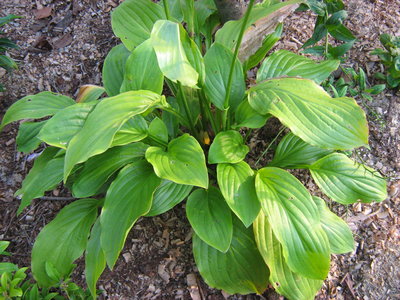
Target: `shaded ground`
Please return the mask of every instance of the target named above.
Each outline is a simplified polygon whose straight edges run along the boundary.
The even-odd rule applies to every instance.
[[[20,45],[21,49],[10,54],[19,63],[20,69],[11,76],[3,75],[0,79],[8,90],[0,96],[0,119],[8,106],[23,96],[45,90],[62,93],[73,97],[81,84],[100,84],[102,63],[107,51],[118,42],[112,35],[108,11],[116,4],[112,1],[74,0],[70,1],[45,0],[41,1],[13,0],[2,0],[0,4],[1,15],[12,13],[25,16],[6,28],[8,35]],[[331,271],[318,298],[327,299],[400,299],[399,221],[400,189],[400,146],[399,141],[400,97],[391,91],[386,91],[365,108],[370,120],[370,140],[371,150],[361,149],[358,157],[388,177],[390,198],[382,203],[369,205],[357,204],[347,207],[334,205],[333,209],[351,225],[357,244],[356,250],[351,254],[334,257]],[[191,253],[191,231],[186,220],[183,206],[178,206],[170,212],[156,218],[142,218],[133,229],[114,271],[106,271],[99,283],[106,299],[191,299],[223,299],[225,295],[206,286],[198,275]],[[0,135],[0,240],[12,241],[13,260],[21,266],[30,265],[30,253],[35,237],[43,226],[50,221],[65,202],[35,200],[32,206],[17,218],[16,213],[18,202],[13,196],[29,168],[31,157],[17,153],[15,147],[16,125],[10,125]],[[349,25],[359,40],[351,51],[347,64],[357,69],[359,65],[367,70],[369,77],[381,68],[375,57],[368,54],[371,50],[379,46],[378,35],[384,32],[399,35],[400,0],[375,1],[349,0],[347,4],[349,15]],[[296,51],[311,36],[314,18],[309,14],[302,13],[291,16],[286,27],[284,40],[279,47]],[[280,124],[270,124],[275,130],[260,129],[250,141],[253,150],[248,162],[254,163],[255,159],[276,135],[276,128]],[[39,20],[35,19],[35,8],[52,7],[52,16]],[[83,264],[79,263],[73,279],[83,284]],[[316,189],[307,173],[296,174],[312,190]],[[53,195],[66,194],[63,190],[52,191]],[[248,296],[241,299],[261,298],[257,296]],[[264,295],[273,300],[277,295]]]

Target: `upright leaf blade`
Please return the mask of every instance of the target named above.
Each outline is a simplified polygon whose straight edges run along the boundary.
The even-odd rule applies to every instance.
[[[118,146],[140,141],[144,139],[148,136],[148,125],[145,119],[140,115],[136,115],[123,124],[121,128],[118,130],[114,136],[111,147]]]
[[[236,164],[218,164],[217,171],[218,184],[227,203],[231,209],[243,223],[247,227],[249,227],[257,216],[261,207],[257,197],[254,184],[255,184],[255,178],[253,170],[249,166],[248,164],[242,161]]]
[[[232,223],[232,218],[230,210],[220,192],[217,188],[211,187],[208,190],[198,189],[193,192],[189,197],[186,204],[186,214],[191,225],[198,236],[209,245],[220,251],[225,253],[229,248],[231,243],[233,230]]]
[[[330,244],[331,252],[337,254],[341,254],[353,251],[354,249],[354,242],[352,233],[347,223],[335,214],[329,210],[324,201],[320,198],[314,196],[313,199],[316,204],[317,205],[321,215],[321,220],[322,226],[327,235]]]
[[[270,270],[270,281],[276,291],[291,300],[310,300],[314,299],[315,295],[322,285],[323,281],[321,280],[310,279],[293,272],[288,266],[285,260],[282,247],[281,245],[274,235],[272,228],[263,212],[260,213],[253,226],[255,238],[258,248],[265,262],[268,266]]]
[[[268,79],[286,76],[293,77],[300,77],[313,80],[319,84],[323,81],[334,71],[339,67],[339,60],[326,60],[318,63],[310,59],[286,50],[279,50],[274,53],[264,60],[257,73],[257,83]]]
[[[76,103],[69,97],[49,92],[42,92],[35,95],[30,95],[25,97],[21,99],[16,102],[9,108],[4,116],[0,125],[0,132],[4,126],[12,122],[24,119],[35,119],[53,115],[60,110]]]
[[[131,51],[136,47],[149,38],[153,26],[156,21],[165,18],[165,14],[163,8],[155,3],[147,0],[127,0],[118,6],[113,12],[111,16],[111,23],[114,34],[119,37],[127,49]]]
[[[386,181],[374,170],[366,166],[353,161],[344,154],[337,153],[333,153],[317,161],[309,167],[312,175],[317,184],[322,190],[327,195],[335,201],[344,204],[350,204],[360,200],[367,203],[375,201],[379,202],[385,200],[387,196],[386,185]]]
[[[237,163],[243,160],[249,151],[249,147],[244,144],[243,139],[241,135],[238,131],[230,130],[218,133],[210,147],[208,161],[210,164],[223,163]]]
[[[40,122],[25,122],[20,125],[18,133],[16,140],[17,146],[18,151],[26,153],[28,153],[32,151],[38,147],[40,145],[41,141],[37,136],[44,125],[45,125],[46,121],[42,121]]]
[[[114,96],[119,94],[121,86],[123,82],[125,71],[125,65],[130,53],[122,43],[112,48],[105,59],[102,72],[103,82],[105,88],[108,96]]]
[[[292,133],[289,133],[282,139],[277,148],[273,159],[269,166],[274,166],[284,168],[299,168],[306,167],[310,165],[319,159],[323,157],[332,153],[332,150],[323,149],[318,147],[312,146],[299,138]]]
[[[161,181],[154,173],[152,167],[146,161],[142,160],[129,165],[122,169],[115,180],[111,185],[107,193],[101,215],[101,244],[107,263],[110,268],[114,266],[119,254],[123,247],[127,236],[130,230],[139,217],[145,215],[150,209],[152,204],[153,194],[155,190]]]
[[[264,126],[266,122],[271,116],[268,114],[262,115],[255,111],[250,105],[247,99],[244,99],[238,107],[235,112],[235,119],[236,123],[233,128],[249,127],[247,128],[260,128]]]
[[[81,131],[72,138],[68,146],[65,159],[64,178],[66,180],[74,165],[84,161],[93,156],[105,152],[111,145],[115,134],[127,120],[136,115],[143,113],[156,107],[164,104],[165,98],[149,91],[130,91],[101,101],[89,115]]]
[[[226,253],[222,253],[204,242],[195,234],[193,238],[193,250],[195,261],[201,275],[209,286],[215,288],[222,289],[231,294],[246,294],[253,293],[262,294],[267,287],[269,274],[268,269],[257,249],[251,229],[246,229],[235,217],[233,220],[233,236],[230,248]]]
[[[220,109],[224,109],[224,101],[226,94],[231,63],[233,59],[233,55],[232,51],[220,44],[214,43],[205,55],[204,60],[206,71],[206,77],[204,89],[205,93],[212,103]],[[245,84],[242,65],[238,59],[235,60],[233,73],[232,84],[229,97],[230,103],[227,104],[234,109],[240,104],[244,97],[245,88]]]
[[[192,87],[196,86],[199,75],[188,60],[180,38],[180,32],[179,25],[180,24],[165,20],[160,20],[155,23],[151,33],[150,40],[156,54],[159,66],[165,77],[174,82],[179,81],[185,86]]]
[[[315,82],[305,79],[287,78],[269,80],[259,84],[249,90],[249,102],[253,109],[263,114],[269,113],[279,118],[282,123],[291,129],[292,132],[311,145],[323,148],[345,150],[350,149],[368,144],[368,128],[365,114],[353,99],[345,97],[341,98],[332,98],[319,86]]]
[[[264,168],[258,171],[256,178],[256,189],[258,197],[261,203],[262,211],[267,216],[277,240],[281,243],[283,251],[283,255],[290,269],[294,272],[311,279],[325,279],[328,273],[330,265],[330,253],[329,243],[326,235],[321,226],[319,212],[309,193],[306,189],[293,175],[279,168]]]
[[[129,57],[126,62],[123,82],[120,91],[124,92],[132,90],[149,90],[161,95],[163,85],[164,77],[159,67],[158,66],[157,59],[150,40],[147,40],[134,49],[132,53]]]
[[[35,278],[40,285],[47,287],[57,283],[46,274],[46,264],[52,264],[58,273],[63,276],[67,276],[73,266],[72,264],[76,259],[80,257],[85,250],[90,229],[96,219],[99,200],[95,199],[82,199],[74,202],[63,208],[53,221],[46,225],[39,234],[35,242],[32,252],[32,271]]]
[[[146,150],[146,159],[153,165],[155,173],[161,178],[169,180],[179,184],[193,185],[205,188],[208,188],[208,176],[204,153],[201,147],[195,138],[187,134],[185,134],[173,140],[168,144],[168,150],[166,151],[158,147],[151,147]]]
[[[72,191],[74,196],[81,198],[95,195],[105,182],[119,169],[125,165],[144,158],[145,152],[148,146],[142,143],[136,143],[124,146],[114,147],[99,155],[90,158],[85,164],[82,171],[77,176],[74,180]]]

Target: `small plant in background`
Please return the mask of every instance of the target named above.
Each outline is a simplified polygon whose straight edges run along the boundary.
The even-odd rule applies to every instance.
[[[385,49],[376,49],[370,54],[378,55],[381,61],[385,65],[387,74],[378,73],[374,75],[379,79],[386,81],[390,88],[398,88],[400,85],[400,37],[392,36],[388,34],[382,34],[380,37],[381,44],[383,45]]]
[[[19,47],[14,43],[14,42],[9,39],[5,37],[2,37],[5,33],[0,30],[0,63],[0,67],[4,69],[8,72],[10,72],[14,69],[17,69],[18,67],[14,60],[5,54],[8,49],[17,48]],[[10,14],[4,17],[0,17],[0,28],[2,27],[11,21],[18,18],[22,17]],[[4,90],[4,86],[0,83],[0,92]]]
[[[303,8],[310,8],[317,16],[313,34],[311,38],[304,43],[303,48],[305,48],[304,53],[322,56],[328,59],[343,59],[343,57],[351,48],[356,40],[355,36],[352,33],[342,22],[347,18],[347,13],[344,4],[341,0],[306,0],[307,5],[303,5]],[[334,46],[330,44],[329,39],[330,36],[338,41],[345,42],[338,46]],[[322,40],[324,45],[315,45]]]
[[[26,272],[28,268],[24,267],[20,269],[16,264],[5,262],[0,262],[0,300],[52,300],[50,299],[61,300],[67,299],[76,300],[86,300],[93,299],[89,292],[85,291],[81,288],[72,282],[68,275],[66,280],[60,282],[56,285],[46,288],[39,288],[37,283],[32,283],[27,277]],[[5,251],[9,245],[9,241],[0,241],[0,256],[5,255],[10,256],[10,253]]]
[[[281,29],[276,20],[284,18],[302,2],[295,0],[283,2],[271,0],[256,4],[251,0],[242,19],[226,22],[218,31],[219,15],[212,0],[184,1],[166,0],[157,4],[147,0],[125,0],[112,14],[112,29],[123,43],[111,49],[105,60],[103,70],[103,86],[85,86],[75,101],[67,96],[46,92],[24,97],[11,106],[2,120],[0,130],[9,123],[23,119],[40,119],[40,121],[22,123],[17,138],[18,150],[28,153],[45,143],[45,148],[16,193],[21,199],[20,212],[35,199],[63,182],[77,199],[62,209],[54,219],[42,229],[35,242],[32,253],[32,273],[41,286],[48,287],[69,276],[75,260],[85,253],[85,273],[88,286],[95,298],[96,283],[106,266],[114,267],[130,230],[139,218],[160,215],[186,200],[186,215],[193,229],[193,253],[199,271],[208,285],[234,294],[263,293],[269,284],[288,299],[312,299],[321,286],[329,271],[331,254],[347,253],[354,249],[353,237],[347,224],[330,211],[324,200],[314,196],[286,169],[306,169],[324,193],[333,200],[346,205],[360,201],[366,203],[385,200],[387,183],[371,169],[350,159],[342,152],[368,145],[368,128],[365,114],[352,98],[333,98],[319,86],[339,65],[340,61],[328,59],[320,63],[285,50],[279,50],[264,58],[279,38]],[[242,128],[262,128],[271,116],[276,116],[289,131],[277,147],[273,158],[265,167],[250,166],[245,159],[250,150],[240,132]],[[246,87],[246,70],[260,63],[254,86]],[[346,32],[339,23],[330,33]],[[161,95],[165,87],[169,87],[166,95]]]

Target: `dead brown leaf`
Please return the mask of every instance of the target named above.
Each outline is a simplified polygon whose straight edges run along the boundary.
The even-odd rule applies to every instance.
[[[71,44],[73,40],[72,35],[68,33],[66,33],[60,38],[56,40],[52,43],[53,47],[53,48],[58,49],[63,48]]]
[[[42,7],[44,8],[37,9],[33,11],[36,19],[42,19],[46,18],[50,16],[52,12],[52,8],[50,7]]]

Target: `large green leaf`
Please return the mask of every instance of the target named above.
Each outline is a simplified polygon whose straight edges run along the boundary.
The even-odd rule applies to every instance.
[[[119,169],[127,164],[143,158],[146,150],[148,146],[142,143],[136,143],[118,147],[114,147],[101,154],[95,156],[89,159],[85,164],[82,171],[74,179],[72,190],[74,196],[80,198],[91,196],[97,193],[105,182]]]
[[[259,250],[270,270],[270,281],[276,291],[291,300],[313,300],[317,291],[321,288],[323,281],[321,280],[309,279],[291,271],[286,262],[284,257],[283,250],[281,245],[274,235],[272,228],[263,212],[260,213],[253,225],[255,239]]]
[[[150,40],[147,40],[135,48],[126,62],[125,68],[124,79],[120,91],[124,92],[132,90],[149,90],[158,94],[162,93],[164,77],[158,65],[156,56],[152,46]]]
[[[9,108],[4,116],[0,125],[0,132],[4,126],[12,122],[24,119],[32,119],[41,118],[53,115],[60,110],[75,103],[71,98],[62,95],[56,94],[49,92],[42,92],[35,95],[30,95],[25,97],[21,99],[16,102]]]
[[[168,143],[168,130],[166,126],[162,120],[157,117],[153,119],[149,125],[148,132],[149,137],[157,141],[159,141],[163,143]]]
[[[81,162],[85,162],[89,158],[97,154],[103,153],[111,146],[114,136],[124,123],[132,117],[143,113],[165,104],[165,98],[149,91],[130,91],[113,97],[102,100],[89,115],[82,129],[73,137],[68,145],[65,161],[64,176],[65,181],[75,165]]]
[[[208,157],[208,161],[210,164],[223,163],[237,163],[243,160],[249,151],[249,147],[244,144],[243,139],[241,135],[238,131],[230,130],[218,133],[210,147]]]
[[[86,85],[82,85],[79,89],[78,94],[76,97],[76,102],[81,103],[87,103],[98,100],[105,92],[105,88],[104,87],[95,85],[88,84]]]
[[[94,299],[96,299],[96,285],[97,281],[104,270],[106,266],[106,262],[105,257],[103,251],[101,247],[100,239],[101,235],[101,229],[100,218],[98,218],[93,227],[91,231],[90,238],[88,242],[85,254],[85,276],[88,288],[90,291]]]
[[[150,210],[145,216],[155,216],[163,213],[169,210],[178,204],[182,201],[188,196],[191,191],[193,187],[190,185],[185,185],[177,184],[171,181],[167,180],[162,180],[161,184],[159,185],[155,191],[153,198],[152,206]]]
[[[330,149],[340,149],[338,150],[350,149],[368,144],[368,129],[367,122],[364,111],[356,104],[355,100],[347,97],[339,98],[333,98],[314,82],[306,79],[288,78],[277,79],[269,80],[259,84],[249,90],[249,102],[253,109],[262,114],[270,113],[275,116],[296,135],[306,142],[314,146]]]
[[[312,279],[325,279],[328,273],[330,265],[330,253],[329,242],[320,222],[320,215],[317,207],[307,189],[292,175],[286,171],[278,168],[264,168],[258,171],[255,184],[258,197],[260,201],[263,212],[267,216],[276,237],[282,245],[283,255],[287,264],[292,271]]]
[[[111,16],[111,23],[114,34],[121,39],[127,49],[131,51],[136,47],[149,38],[154,24],[157,20],[166,18],[162,7],[148,0],[126,0],[117,7],[113,12]]]
[[[269,166],[274,166],[284,168],[302,168],[306,167],[310,165],[319,159],[323,157],[332,153],[332,150],[324,149],[312,146],[293,134],[294,133],[289,133],[282,139],[277,148],[273,159]]]
[[[246,162],[240,162],[237,164],[218,164],[217,171],[218,184],[227,203],[231,209],[243,223],[247,227],[249,227],[257,216],[260,210],[260,206],[255,189],[255,179],[254,172]]]
[[[201,240],[197,235],[193,235],[193,250],[195,261],[201,275],[209,286],[215,288],[222,289],[231,294],[237,294],[235,293],[246,294],[253,293],[262,294],[267,287],[269,274],[268,269],[263,260],[257,248],[251,228],[246,229],[236,218],[233,218],[233,236],[230,248],[226,253],[222,253]]]
[[[146,159],[153,165],[155,173],[161,178],[169,180],[181,184],[191,185],[208,188],[208,176],[204,153],[200,145],[195,138],[187,134],[185,134],[169,142],[167,151],[165,151],[159,147],[151,147],[146,150]]]
[[[121,145],[125,145],[133,142],[137,142],[142,140],[146,138],[148,134],[148,125],[145,119],[140,115],[136,115],[128,120],[127,122],[123,124],[121,128],[118,130],[114,136],[111,147]]]
[[[155,174],[150,164],[143,160],[131,164],[122,169],[108,190],[107,193],[101,215],[101,244],[107,263],[110,268],[114,266],[119,254],[123,247],[127,236],[130,230],[139,217],[145,215],[150,209],[152,204],[153,194],[155,190],[161,181]]]
[[[73,267],[73,262],[82,255],[85,249],[90,230],[97,217],[97,208],[99,204],[99,200],[95,199],[82,199],[74,202],[63,208],[58,214],[55,219],[44,227],[36,239],[32,252],[32,272],[37,282],[42,286],[49,287],[57,283],[46,272],[46,265],[52,265],[61,276],[68,276]]]
[[[18,209],[18,215],[26,207],[29,205],[32,199],[43,196],[45,192],[53,189],[62,181],[63,175],[64,157],[55,157],[59,150],[59,149],[51,147],[45,149],[41,155],[36,160],[31,170],[22,182],[22,187],[14,193],[17,196],[21,196],[21,203]]]
[[[166,20],[160,20],[155,23],[151,33],[150,40],[156,54],[159,66],[165,77],[174,82],[178,81],[182,83],[182,85],[190,87],[196,86],[198,80],[199,74],[190,63],[185,52],[185,50],[180,39],[180,28],[179,24]]]
[[[102,73],[103,83],[106,90],[108,96],[114,96],[119,94],[121,86],[123,82],[125,70],[125,65],[130,53],[123,44],[120,44],[111,49],[104,62]]]
[[[386,183],[385,179],[376,171],[364,165],[355,162],[343,154],[338,153],[334,153],[317,161],[309,167],[313,178],[323,192],[335,201],[344,204],[350,204],[360,200],[363,202],[383,201],[387,198]]]
[[[16,142],[18,151],[26,153],[28,153],[34,150],[40,145],[41,141],[37,136],[42,128],[46,122],[47,121],[43,121],[39,122],[25,122],[20,125],[17,137],[16,138]]]
[[[229,249],[231,242],[233,229],[231,212],[220,191],[216,188],[211,186],[208,190],[200,189],[195,190],[188,198],[186,205],[186,212],[189,222],[196,233],[204,242],[218,250],[225,253]]]
[[[250,105],[247,99],[244,99],[238,107],[235,112],[235,120],[236,124],[233,127],[238,129],[242,127],[255,128],[260,128],[264,126],[266,122],[271,116],[268,114],[262,115],[255,111]]]
[[[212,103],[221,110],[228,107],[224,107],[225,103],[224,102],[226,96],[231,63],[233,59],[233,55],[232,51],[220,44],[214,43],[210,49],[207,52],[204,58],[204,61],[206,69],[206,77],[204,89],[205,93]],[[226,104],[234,110],[240,103],[243,100],[245,91],[245,84],[242,65],[238,59],[235,59],[232,82],[229,98],[229,103]]]
[[[69,142],[75,134],[77,134],[82,128],[85,122],[88,115],[93,109],[98,102],[91,102],[89,103],[78,103],[68,107],[58,112],[49,120],[48,120],[39,133],[38,138],[50,145],[61,148],[66,149]]]
[[[265,59],[257,73],[257,83],[269,79],[287,76],[292,77],[300,77],[313,80],[318,84],[325,80],[329,75],[339,67],[339,60],[326,60],[319,63],[305,57],[286,50],[278,50],[266,59]]]
[[[335,214],[331,212],[325,203],[325,201],[318,197],[314,196],[313,195],[313,199],[317,206],[320,212],[322,226],[328,237],[332,254],[341,254],[354,251],[354,242],[352,233],[347,223]]]

